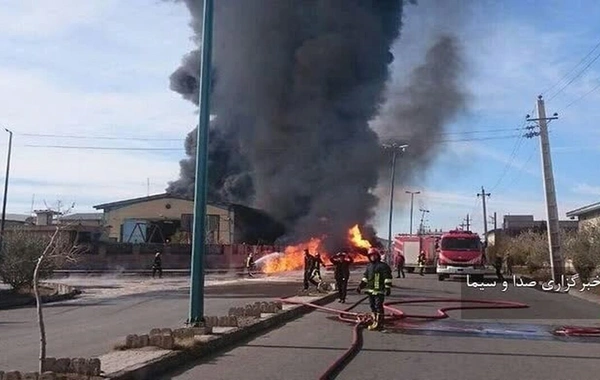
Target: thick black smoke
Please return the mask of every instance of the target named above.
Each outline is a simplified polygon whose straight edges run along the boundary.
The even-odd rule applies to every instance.
[[[412,70],[405,87],[392,87],[388,89],[385,103],[378,116],[372,123],[373,128],[377,131],[382,141],[393,141],[410,145],[398,161],[397,178],[399,182],[406,182],[425,169],[440,152],[440,143],[448,137],[443,135],[444,127],[456,117],[466,106],[467,95],[463,86],[462,78],[465,68],[462,51],[455,36],[443,35],[435,39],[427,51],[424,61]],[[384,183],[389,183],[389,164],[383,172],[387,175],[382,177]],[[385,151],[383,155],[390,156]]]
[[[249,204],[266,210],[286,225],[296,240],[323,234],[329,237],[329,244],[337,244],[345,239],[347,229],[354,223],[365,224],[370,218],[378,199],[370,192],[377,186],[379,158],[377,154],[379,143],[377,134],[369,127],[369,121],[376,115],[393,57],[389,49],[400,33],[403,0],[219,0],[215,4],[213,58],[214,65],[212,111],[217,117],[212,126],[210,147],[209,198]],[[171,88],[195,103],[198,97],[198,49],[184,58],[182,66],[171,75]],[[186,144],[189,159],[182,162],[181,179],[170,184],[168,191],[192,194],[195,139],[193,131]],[[192,25],[198,40],[201,33],[202,1],[185,0],[193,18]]]

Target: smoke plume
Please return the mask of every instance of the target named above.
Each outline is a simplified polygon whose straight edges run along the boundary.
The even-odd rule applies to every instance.
[[[443,133],[444,127],[456,117],[466,106],[467,95],[461,81],[465,66],[462,57],[462,53],[456,37],[449,35],[441,35],[435,39],[427,51],[424,62],[413,69],[405,87],[390,87],[387,92],[386,101],[376,119],[372,122],[372,126],[383,141],[392,141],[409,144],[409,148],[403,153],[399,162],[400,168],[396,174],[400,182],[406,182],[427,167],[440,151],[439,146],[444,137]],[[389,182],[388,176],[382,176],[383,182]]]
[[[209,161],[209,199],[249,204],[267,211],[287,226],[295,240],[326,234],[331,245],[345,239],[347,229],[355,223],[365,224],[378,200],[370,192],[377,184],[378,147],[378,137],[367,124],[376,114],[388,75],[388,65],[394,60],[389,48],[400,33],[403,0],[366,1],[362,0],[220,0],[215,2],[213,56],[214,65],[211,113],[217,115],[211,127]],[[199,49],[185,56],[181,67],[171,75],[171,88],[190,101],[197,102]],[[195,135],[193,130],[186,142],[186,153],[191,157],[181,163],[181,179],[170,184],[168,191],[189,195],[193,194]],[[185,0],[194,20],[191,24],[199,41],[201,34],[202,1]]]
[[[326,234],[328,248],[334,248],[344,243],[348,228],[357,223],[364,226],[372,216],[378,201],[373,193],[382,167],[380,140],[403,140],[412,145],[403,162],[411,162],[412,171],[405,172],[407,176],[428,164],[432,157],[429,135],[442,129],[464,104],[464,97],[459,89],[460,52],[452,36],[441,37],[430,49],[422,65],[413,70],[408,84],[402,90],[391,87],[384,92],[393,56],[390,50],[400,33],[405,2],[400,0],[219,0],[215,2],[211,112],[216,116],[210,128],[209,169],[209,200],[239,203],[263,209],[286,225],[290,243]],[[198,98],[199,48],[185,56],[180,67],[171,75],[171,89],[197,104]],[[182,161],[180,179],[169,184],[168,192],[193,196],[196,137],[195,129],[189,134],[185,145],[188,158]],[[203,0],[184,0],[191,14],[196,43],[200,47]],[[373,228],[368,228],[368,235],[374,235]]]

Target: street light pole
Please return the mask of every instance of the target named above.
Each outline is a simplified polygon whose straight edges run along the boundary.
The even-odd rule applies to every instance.
[[[395,181],[395,177],[397,156],[398,152],[404,152],[409,145],[400,145],[395,143],[383,145],[385,149],[392,149],[391,181],[390,191],[389,214],[388,237],[388,245],[387,249],[388,255],[387,253],[386,257],[389,264],[391,262],[392,242],[392,231],[393,209],[393,201]]]
[[[213,11],[213,0],[204,0],[202,45],[199,87],[199,103],[200,111],[197,132],[196,165],[194,199],[194,211],[190,290],[190,305],[188,323],[194,326],[204,325],[204,262],[206,247],[206,208],[207,186],[208,156],[208,140],[210,116],[210,89],[212,45]]]
[[[5,228],[6,212],[7,201],[9,178],[11,155],[12,144],[13,132],[6,128],[5,127],[5,131],[9,133],[9,139],[7,159],[5,180],[2,213],[0,227],[0,249],[2,246],[2,242]]]
[[[413,209],[414,199],[414,195],[420,194],[420,191],[413,192],[411,191],[406,191],[404,192],[411,195],[411,199],[410,218],[410,234],[412,237],[413,221]]]

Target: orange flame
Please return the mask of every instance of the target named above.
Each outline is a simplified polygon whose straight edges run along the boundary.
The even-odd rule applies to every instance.
[[[321,253],[322,258],[327,264],[327,255],[322,246],[322,238],[312,238],[307,242],[302,243],[292,246],[288,246],[280,256],[271,258],[264,263],[261,270],[266,274],[303,269],[304,264],[304,250],[308,249],[310,254],[313,255],[317,252]],[[358,223],[348,230],[348,238],[349,242],[353,247],[361,249],[367,249],[372,247],[369,241],[364,239],[358,225]],[[355,263],[363,263],[368,262],[368,258],[358,252],[351,252]]]
[[[357,224],[350,229],[348,233],[350,242],[356,247],[358,248],[362,248],[366,249],[371,248],[371,243],[367,240],[363,239],[362,234]]]
[[[268,274],[272,273],[302,269],[304,265],[304,250],[308,249],[310,254],[313,255],[320,250],[321,243],[321,239],[317,238],[313,238],[308,242],[286,247],[282,255],[265,262],[263,269],[264,273]]]

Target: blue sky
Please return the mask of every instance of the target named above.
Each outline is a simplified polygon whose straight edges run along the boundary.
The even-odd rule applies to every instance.
[[[178,177],[178,160],[183,156],[182,141],[197,119],[194,106],[169,90],[168,77],[192,46],[188,12],[183,5],[160,1],[70,0],[39,2],[2,0],[0,47],[0,126],[14,130],[8,213],[28,213],[32,208],[41,208],[60,200],[65,204],[76,203],[76,212],[91,212],[93,204],[146,195],[148,178],[151,193],[163,192],[167,182]],[[503,1],[481,0],[459,9],[465,19],[459,32],[465,51],[467,66],[465,85],[470,94],[469,109],[447,127],[448,140],[488,138],[516,134],[512,132],[492,130],[522,127],[539,94],[559,81],[600,41],[600,9],[594,1]],[[488,200],[489,213],[508,214],[532,214],[541,220],[545,214],[538,139],[514,138],[444,143],[435,164],[412,182],[398,184],[393,232],[408,231],[408,201],[404,190],[421,190],[415,201],[415,209],[424,207],[430,210],[425,223],[433,228],[455,228],[469,212],[477,232],[483,230],[481,204],[476,195],[482,185],[493,194]],[[551,142],[558,203],[561,219],[568,210],[600,200],[600,179],[597,164],[600,160],[600,131],[595,124],[600,115],[600,89],[567,106],[600,84],[600,58],[556,97],[548,99],[560,86],[545,94],[548,114],[559,112],[559,120],[551,122]],[[395,48],[394,81],[401,81],[412,65],[419,62],[434,34],[444,26],[435,24],[426,12],[429,1],[422,0],[422,6],[408,8],[403,33]],[[59,145],[170,148],[174,151],[105,151],[41,148],[26,145]],[[378,189],[384,200],[374,222],[383,235],[387,235],[387,188]],[[122,140],[43,138],[26,134],[117,136]],[[8,136],[2,131],[0,142],[0,164],[3,178]],[[162,141],[135,141],[135,137],[170,139]]]

